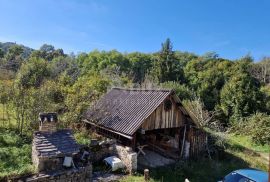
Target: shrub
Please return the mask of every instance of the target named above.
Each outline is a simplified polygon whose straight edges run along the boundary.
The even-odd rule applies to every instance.
[[[263,144],[261,145],[269,144],[270,142],[270,116],[266,114],[262,113],[257,113],[247,118],[247,123],[245,128],[245,132],[249,135],[251,136],[252,140],[256,143]]]

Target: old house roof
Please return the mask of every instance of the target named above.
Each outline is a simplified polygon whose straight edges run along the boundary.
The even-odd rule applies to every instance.
[[[136,131],[142,124],[147,117],[170,95],[173,95],[174,100],[179,104],[179,108],[182,110],[183,114],[188,116],[188,114],[182,106],[178,97],[175,95],[173,90],[168,90],[164,89],[160,90],[144,90],[132,89],[114,88],[106,94],[93,106],[87,111],[85,117],[87,122],[93,122],[100,126],[107,128],[111,130],[126,134],[127,135],[132,136]]]
[[[76,142],[71,131],[72,130],[64,129],[66,130],[61,130],[54,132],[49,132],[39,131],[34,133],[33,146],[34,144],[35,149],[37,152],[38,157],[55,157],[60,156],[71,155],[79,152],[79,146]]]

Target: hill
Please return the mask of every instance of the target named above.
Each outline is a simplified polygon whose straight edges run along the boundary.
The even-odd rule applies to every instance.
[[[15,42],[16,43],[12,42],[0,42],[0,49],[1,49],[5,52],[3,53],[7,53],[8,49],[13,46],[16,45],[18,45],[22,47],[24,51],[23,54],[23,58],[27,58],[31,55],[30,54],[35,50],[31,48],[21,44],[18,44]]]

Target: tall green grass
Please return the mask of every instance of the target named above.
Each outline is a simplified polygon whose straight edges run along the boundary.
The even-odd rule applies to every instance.
[[[256,152],[258,152],[269,153],[270,151],[270,146],[268,145],[263,145],[257,144],[253,142],[252,141],[251,137],[249,136],[242,135],[230,134],[229,137],[229,141],[232,143],[237,144],[241,146],[252,150]]]
[[[0,179],[7,176],[14,176],[33,172],[34,169],[31,163],[31,138],[30,138],[26,136],[20,136],[13,130],[12,129],[0,128]]]

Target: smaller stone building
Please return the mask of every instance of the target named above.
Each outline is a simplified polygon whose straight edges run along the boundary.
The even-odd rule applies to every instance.
[[[35,132],[34,136],[32,154],[32,158],[33,162],[39,171],[44,171],[57,170],[61,169],[64,161],[64,157],[72,157],[77,154],[78,154],[79,150],[79,148],[73,137],[73,136],[70,130],[61,130],[53,133],[43,132]]]
[[[54,182],[71,181],[87,181],[87,182],[92,180],[92,165],[83,156],[83,151],[80,151],[80,146],[76,142],[73,135],[71,130],[67,129],[57,130],[57,121],[58,121],[56,113],[41,113],[39,116],[39,131],[34,132],[32,147],[32,159],[33,163],[37,170],[38,174],[30,177],[22,181],[44,182],[50,181]]]
[[[67,157],[73,157],[79,153],[79,146],[76,142],[71,131],[67,129],[61,130],[57,130],[56,128],[57,121],[57,117],[56,113],[41,113],[40,116],[40,122],[39,131],[35,132],[33,141],[32,150],[32,159],[33,163],[39,172],[44,171],[60,170],[63,166],[64,158]]]

